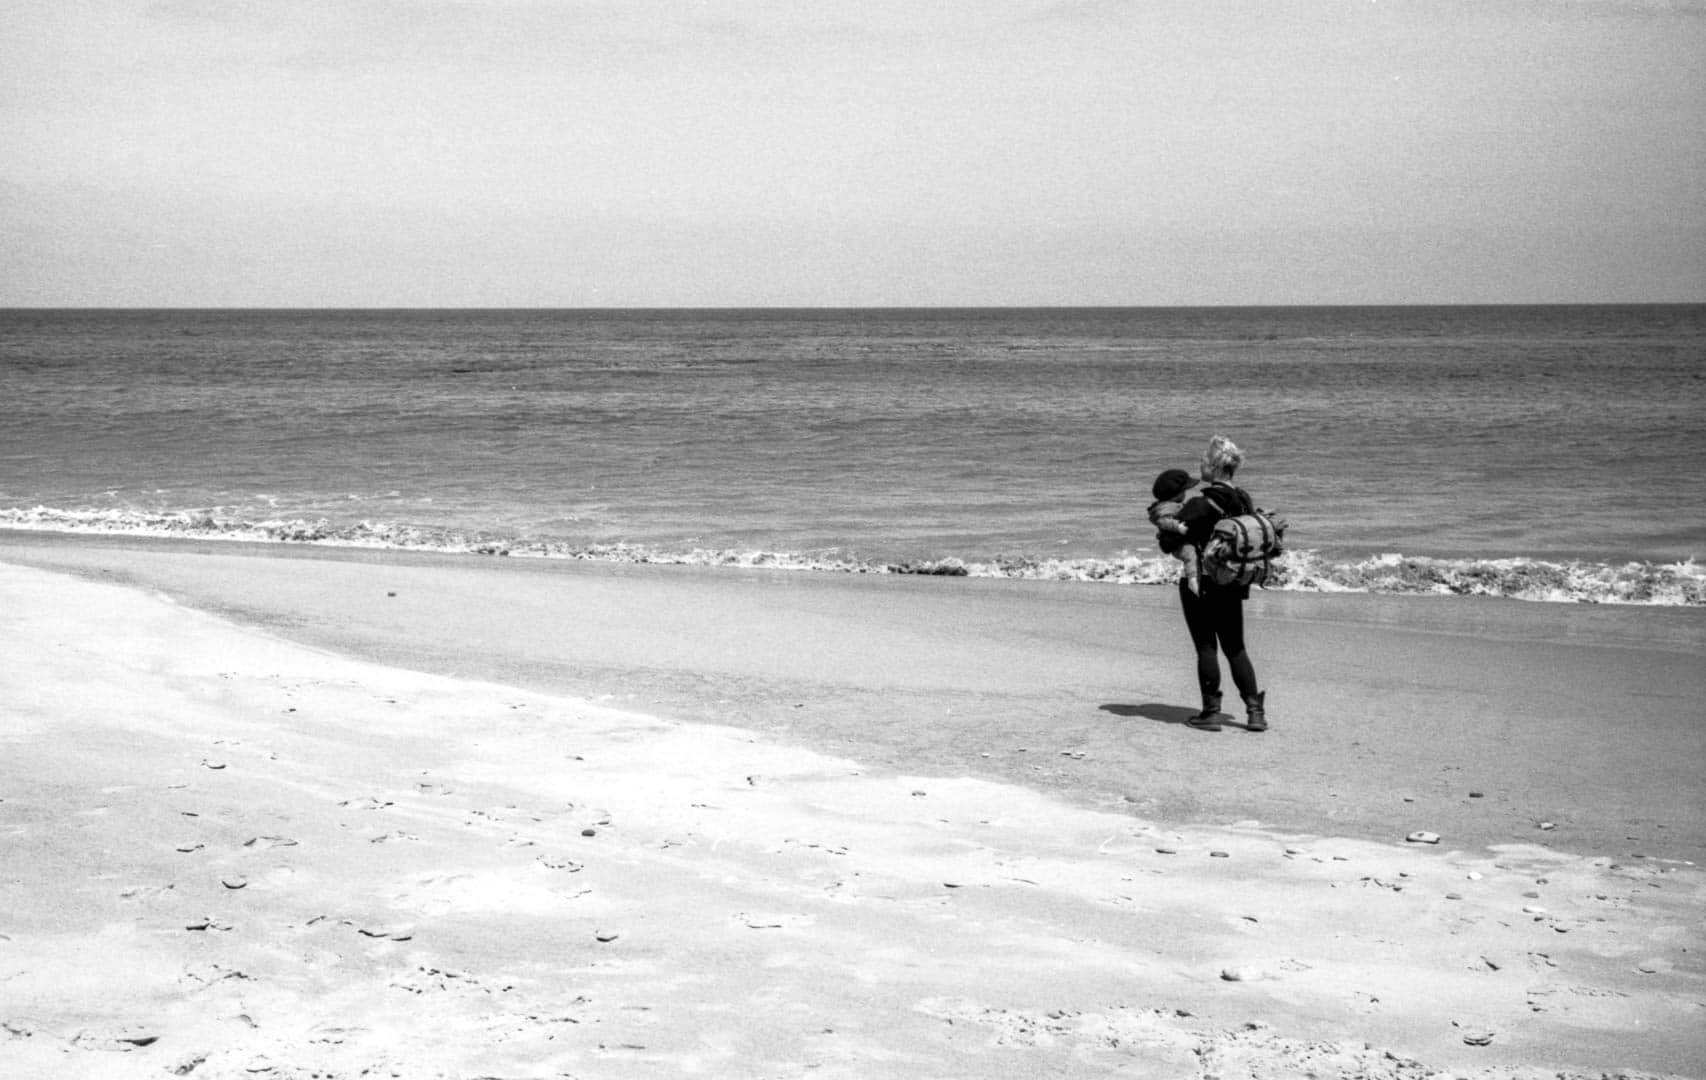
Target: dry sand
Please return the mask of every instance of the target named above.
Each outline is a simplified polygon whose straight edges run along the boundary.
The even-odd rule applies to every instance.
[[[1165,590],[569,564],[0,535],[0,1077],[395,1077],[1598,1076],[1609,1072],[1706,1077],[1702,761],[1703,613],[1413,599],[1262,595],[1251,604],[1252,641],[1271,698],[1272,732],[1187,730],[1191,656]]]

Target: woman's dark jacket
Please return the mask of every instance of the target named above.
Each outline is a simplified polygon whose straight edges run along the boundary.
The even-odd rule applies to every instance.
[[[1219,480],[1205,485],[1182,507],[1177,519],[1188,528],[1183,538],[1198,549],[1199,554],[1211,535],[1215,524],[1223,518],[1253,512],[1254,505],[1247,491]],[[1205,576],[1201,579],[1204,593],[1235,594],[1241,598],[1248,598],[1249,585],[1218,586]]]

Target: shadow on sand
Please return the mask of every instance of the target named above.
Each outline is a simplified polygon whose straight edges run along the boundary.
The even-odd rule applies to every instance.
[[[1140,717],[1161,723],[1183,725],[1199,710],[1186,707],[1156,703],[1139,704],[1102,704],[1100,710],[1122,717]],[[1228,714],[1222,713],[1218,722],[1220,726],[1245,727]],[[1214,730],[1207,728],[1196,728],[1195,730]]]

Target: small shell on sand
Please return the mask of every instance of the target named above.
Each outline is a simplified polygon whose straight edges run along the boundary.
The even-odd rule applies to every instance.
[[[1406,838],[1407,842],[1423,844],[1438,844],[1441,838],[1439,834],[1428,831],[1415,831],[1408,834]]]
[[[1223,981],[1236,982],[1249,982],[1261,980],[1264,976],[1262,969],[1254,966],[1245,965],[1225,968],[1220,972],[1220,977]]]

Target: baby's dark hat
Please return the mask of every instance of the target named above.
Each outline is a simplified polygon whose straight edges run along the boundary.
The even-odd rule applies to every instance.
[[[1152,488],[1153,497],[1160,502],[1174,499],[1183,492],[1196,485],[1198,481],[1185,470],[1175,468],[1163,471],[1156,479]]]

